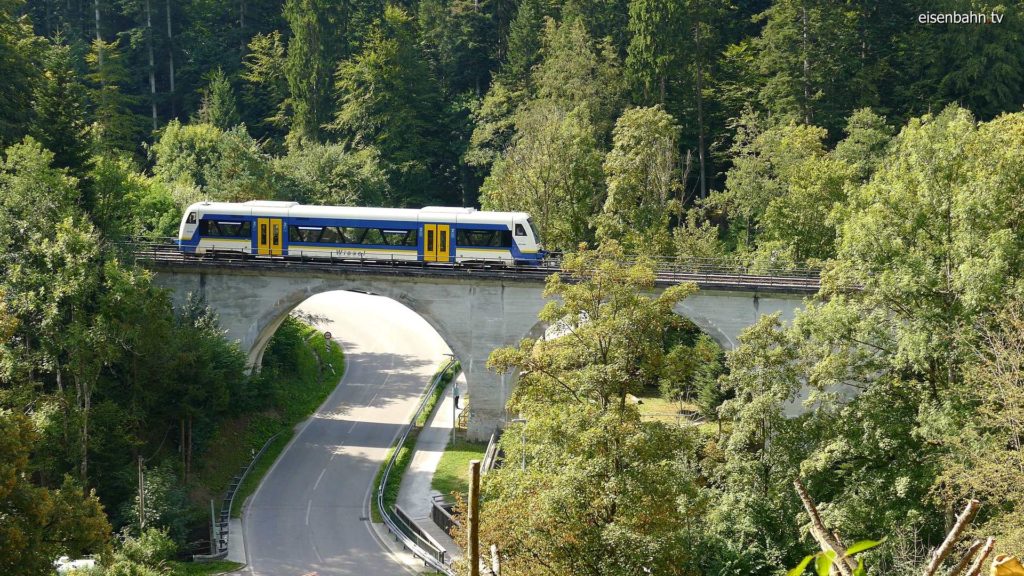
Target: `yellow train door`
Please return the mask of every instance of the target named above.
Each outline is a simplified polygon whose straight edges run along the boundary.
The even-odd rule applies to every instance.
[[[424,262],[450,262],[450,245],[449,241],[450,225],[444,224],[425,224],[423,233],[424,241]]]
[[[424,243],[424,262],[432,262],[436,261],[437,253],[437,248],[436,244],[437,238],[437,225],[433,224],[425,224],[423,233]]]
[[[436,253],[436,262],[449,262],[450,258],[449,234],[450,226],[446,224],[436,224],[437,229],[438,241]]]
[[[283,228],[281,219],[269,218],[258,218],[257,226],[258,254],[263,255],[279,256],[282,254],[283,240]]]

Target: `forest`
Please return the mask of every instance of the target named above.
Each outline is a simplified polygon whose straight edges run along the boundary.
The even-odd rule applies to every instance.
[[[1024,41],[1020,2],[822,0],[0,0],[0,517],[0,574],[45,574],[58,554],[112,553],[132,565],[134,547],[184,546],[194,471],[221,415],[265,409],[275,390],[268,378],[252,377],[200,301],[178,311],[122,248],[124,238],[174,236],[184,206],[198,200],[286,199],[315,204],[418,207],[438,204],[530,212],[549,251],[565,252],[564,281],[550,279],[545,321],[590,319],[574,345],[529,342],[493,354],[494,370],[531,367],[508,408],[528,418],[529,467],[503,469],[484,484],[484,534],[503,551],[503,574],[782,574],[816,549],[792,479],[801,477],[829,525],[846,538],[885,540],[865,554],[869,574],[917,575],[967,499],[982,501],[976,534],[995,536],[998,552],[1024,553],[1024,375]],[[792,323],[764,316],[729,353],[666,313],[690,288],[644,298],[655,263],[698,259],[751,270],[821,268],[822,288]],[[625,398],[646,387],[691,400],[705,426],[675,427],[646,420]],[[133,513],[139,456],[165,487],[163,535],[143,532]],[[998,13],[998,24],[926,24],[918,15],[951,12]],[[803,416],[786,418],[783,410],[804,387],[812,391]],[[586,292],[605,281],[619,292]]]

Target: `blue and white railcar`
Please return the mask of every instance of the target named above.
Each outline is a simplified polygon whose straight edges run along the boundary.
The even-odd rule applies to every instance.
[[[424,262],[498,262],[506,264],[539,263],[545,255],[528,213],[479,211],[470,208],[429,207],[417,209],[312,206],[280,201],[251,201],[243,203],[223,203],[203,202],[188,206],[179,228],[179,249],[187,253],[204,253],[214,251],[231,251],[263,256],[295,256],[319,258],[417,261]]]

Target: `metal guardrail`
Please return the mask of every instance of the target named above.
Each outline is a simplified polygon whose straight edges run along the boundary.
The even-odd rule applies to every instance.
[[[497,460],[499,449],[499,443],[498,445],[499,436],[497,432],[491,434],[485,453],[481,468],[481,474],[484,475],[494,468]]]
[[[431,504],[431,520],[447,534],[451,536],[454,529],[462,527],[462,524],[450,512],[451,505],[445,504],[443,495],[437,495],[433,497]]]
[[[447,565],[450,563],[446,559],[447,551],[438,543],[425,532],[396,504],[393,509],[395,517],[396,523],[405,535],[414,541],[424,550],[432,554],[435,559],[443,564]]]
[[[217,538],[211,544],[211,553],[207,555],[193,555],[193,561],[209,561],[222,559],[228,554],[228,543],[229,533],[228,528],[232,508],[238,489],[245,480],[252,468],[269,446],[280,434],[280,431],[271,436],[253,456],[242,472],[234,477],[223,499],[217,523],[219,529]]]
[[[534,282],[543,282],[550,274],[561,270],[559,260],[549,260],[534,266],[501,266],[480,264],[430,263],[389,258],[385,259],[318,253],[309,255],[292,249],[287,256],[257,256],[239,251],[218,251],[201,254],[185,254],[173,243],[166,241],[136,241],[121,244],[139,259],[160,266],[222,269],[272,269],[329,273],[356,272],[401,275],[460,277],[472,276],[482,278]],[[706,289],[735,290],[761,290],[813,294],[820,288],[820,270],[808,268],[779,269],[750,267],[733,261],[695,258],[684,260],[655,260],[657,286],[667,286],[691,281]]]
[[[457,361],[453,358],[438,372],[428,389],[424,394],[416,411],[402,433],[384,469],[375,499],[377,508],[389,531],[402,541],[404,547],[422,559],[428,566],[450,576],[455,576],[454,570],[444,562],[437,559],[436,553],[432,554],[402,531],[398,525],[398,521],[384,505],[384,493],[386,489],[390,474],[399,454],[416,422],[437,387],[442,382],[444,375]]]

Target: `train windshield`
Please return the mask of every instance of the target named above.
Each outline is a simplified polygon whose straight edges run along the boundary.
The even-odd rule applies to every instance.
[[[536,227],[532,221],[532,218],[528,218],[527,223],[532,231],[534,236],[535,241],[539,246],[541,243],[541,238],[539,233],[539,229]]]

